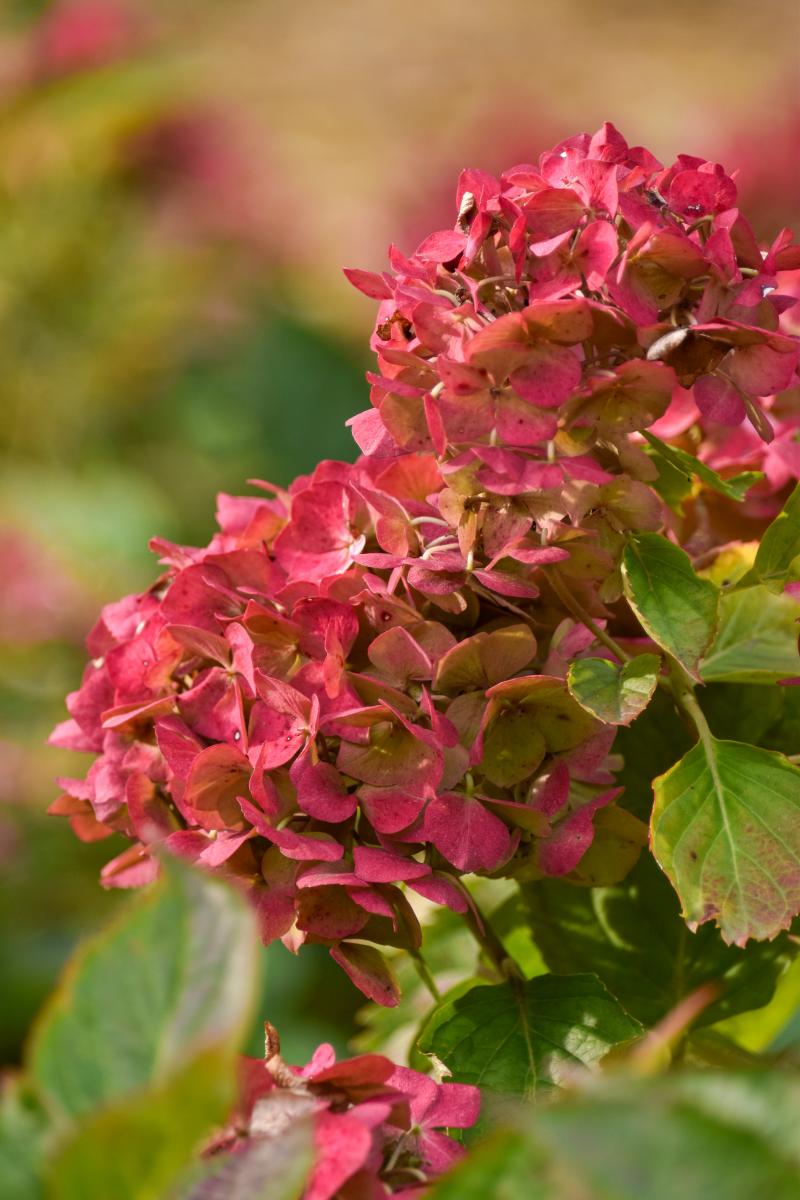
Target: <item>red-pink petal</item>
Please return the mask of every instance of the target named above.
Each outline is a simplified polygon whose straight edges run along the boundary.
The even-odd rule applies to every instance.
[[[423,798],[395,788],[382,788],[365,785],[360,788],[358,793],[361,806],[374,829],[381,834],[390,835],[408,828],[418,817],[425,803]]]
[[[448,861],[463,871],[493,870],[509,856],[511,845],[510,834],[505,824],[492,814],[475,798],[453,793],[446,793],[429,801],[424,818],[424,834]]]
[[[340,774],[332,764],[322,762],[312,763],[307,756],[297,761],[290,770],[291,779],[297,790],[297,801],[300,808],[316,819],[331,823],[340,823],[353,815],[357,806],[357,796],[353,793],[349,793],[343,784]]]
[[[745,417],[745,406],[739,390],[730,381],[719,376],[705,375],[696,381],[692,390],[694,398],[701,413],[708,420],[731,426],[738,425]]]
[[[461,231],[455,230],[445,230],[433,233],[423,240],[415,252],[416,257],[428,262],[441,263],[447,262],[457,257],[464,251],[467,241],[467,235]]]
[[[467,912],[468,903],[461,889],[447,877],[441,874],[435,874],[426,878],[409,881],[409,887],[430,901],[447,907],[457,913]]]
[[[392,292],[385,279],[376,273],[356,268],[344,268],[343,273],[351,284],[358,290],[372,299],[381,300],[391,299]]]
[[[315,1128],[315,1144],[317,1152],[317,1159],[304,1193],[304,1200],[333,1200],[345,1182],[365,1165],[372,1146],[371,1133],[356,1118],[346,1113],[323,1112],[317,1118]]]
[[[424,877],[431,873],[428,865],[384,849],[374,847],[356,846],[353,852],[356,875],[368,883],[391,883],[407,881]]]
[[[399,1003],[400,991],[395,977],[384,957],[378,950],[370,946],[343,941],[337,946],[330,949],[331,957],[343,968],[355,986],[370,1000],[384,1007],[394,1007]]]
[[[516,393],[529,402],[544,407],[556,407],[561,404],[581,380],[581,365],[575,354],[566,347],[541,342],[528,353],[525,364],[512,372],[510,381]]]
[[[787,337],[772,336],[773,345],[759,344],[737,348],[726,362],[726,369],[731,378],[743,391],[752,396],[772,395],[789,387],[797,367],[798,353],[797,345]]]

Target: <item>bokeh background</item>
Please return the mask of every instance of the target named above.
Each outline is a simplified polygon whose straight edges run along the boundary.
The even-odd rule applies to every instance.
[[[26,1030],[76,938],[102,924],[121,897],[98,888],[97,874],[110,849],[76,842],[67,824],[44,815],[59,773],[75,773],[66,758],[43,744],[83,666],[82,639],[103,602],[151,582],[155,568],[146,548],[151,534],[203,544],[212,533],[215,491],[240,489],[252,475],[284,484],[320,459],[353,455],[344,420],[362,407],[372,305],[343,280],[342,265],[381,269],[390,240],[409,253],[427,231],[452,225],[455,178],[465,164],[493,170],[532,158],[564,136],[611,121],[667,161],[678,152],[698,153],[738,170],[741,205],[764,236],[786,224],[800,227],[800,8],[796,0],[672,0],[668,5],[632,0],[404,0],[376,5],[375,0],[4,0],[0,9],[0,921],[0,1047],[4,1064],[17,1062]],[[322,1037],[346,1047],[360,998],[320,950],[295,960],[279,946],[265,954],[265,1011],[283,1031],[286,1058],[301,1061]]]

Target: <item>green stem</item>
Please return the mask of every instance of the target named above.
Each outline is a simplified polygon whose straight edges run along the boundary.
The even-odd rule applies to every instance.
[[[710,753],[713,753],[713,735],[695,695],[693,682],[681,664],[671,656],[666,655],[669,677],[669,686],[676,708],[695,732],[698,739]]]
[[[632,656],[620,646],[618,642],[599,627],[582,605],[574,598],[558,575],[557,571],[552,571],[547,577],[550,585],[575,618],[585,625],[587,629],[623,663],[630,661]]]
[[[464,918],[466,924],[476,942],[502,978],[523,978],[520,968],[510,955],[484,915],[479,910],[474,900],[464,888],[465,893],[470,898]]]
[[[434,977],[431,972],[420,951],[411,951],[412,960],[421,980],[437,1003],[441,1000],[441,994],[439,990]]]

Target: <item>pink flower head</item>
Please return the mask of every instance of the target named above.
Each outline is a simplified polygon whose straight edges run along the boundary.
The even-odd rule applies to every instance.
[[[133,886],[154,876],[160,847],[230,877],[252,900],[264,941],[324,944],[355,985],[379,1004],[396,1004],[398,985],[381,947],[418,948],[417,895],[462,912],[469,903],[463,875],[560,876],[577,883],[597,828],[614,824],[615,729],[579,705],[566,684],[572,660],[599,654],[598,630],[623,639],[638,635],[622,599],[621,560],[629,531],[670,531],[677,541],[706,553],[728,542],[735,504],[698,477],[682,511],[669,508],[641,433],[652,430],[726,476],[745,468],[764,472],[744,502],[756,530],[780,505],[782,492],[800,473],[796,327],[798,249],[787,232],[762,248],[736,206],[736,185],[719,164],[685,156],[666,167],[606,125],[496,176],[470,169],[460,179],[451,228],[436,228],[409,257],[392,246],[386,272],[350,270],[349,280],[377,303],[369,408],[351,422],[362,454],[354,463],[324,461],[285,490],[261,483],[262,496],[219,498],[219,531],[204,549],[154,542],[165,570],[151,590],[107,607],[88,639],[90,664],[52,741],[97,756],[84,779],[66,779],[55,808],[87,840],[121,832],[132,844],[103,871],[106,886]],[[366,1143],[348,1113],[347,1138],[355,1162]]]
[[[275,1031],[268,1027],[267,1060],[241,1059],[239,1075],[239,1100],[229,1128],[216,1137],[207,1152],[241,1153],[261,1140],[279,1138],[292,1122],[305,1117],[313,1123],[315,1158],[303,1200],[326,1200],[406,1193],[406,1185],[432,1182],[462,1156],[462,1146],[442,1130],[471,1128],[479,1118],[480,1090],[469,1085],[439,1084],[421,1073],[395,1065],[385,1057],[371,1054],[337,1062],[332,1046],[320,1045],[306,1067],[289,1067],[280,1057]]]

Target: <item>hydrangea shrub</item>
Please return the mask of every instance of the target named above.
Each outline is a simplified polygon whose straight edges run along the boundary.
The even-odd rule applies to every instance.
[[[737,206],[736,180],[719,165],[683,154],[668,168],[606,124],[496,178],[476,169],[461,173],[452,228],[431,233],[410,257],[390,247],[390,271],[347,270],[349,281],[377,303],[369,407],[350,421],[361,455],[352,463],[325,461],[286,488],[252,480],[258,495],[218,497],[218,531],[205,549],[153,541],[164,571],[150,590],[107,606],[88,638],[89,665],[52,742],[96,756],[84,779],[65,779],[54,807],[85,841],[122,833],[131,843],[103,869],[106,888],[152,883],[165,853],[225,876],[250,899],[264,942],[321,943],[370,1002],[392,1008],[401,1000],[395,967],[407,954],[437,994],[425,962],[427,922],[438,907],[461,917],[480,945],[483,983],[438,1005],[417,1045],[455,1078],[444,1085],[376,1058],[335,1066],[322,1049],[296,1085],[318,1114],[319,1161],[308,1196],[385,1196],[398,1187],[389,1169],[411,1164],[421,1186],[456,1153],[435,1127],[472,1125],[478,1113],[471,1085],[524,1096],[566,1082],[559,1055],[589,1068],[662,1015],[682,1037],[699,1023],[765,1004],[793,949],[786,932],[800,911],[800,797],[797,629],[800,562],[799,246],[787,229],[762,246]],[[648,1008],[620,976],[614,940],[591,907],[611,895],[627,906],[644,955],[649,901],[701,951]],[[528,971],[476,902],[494,886],[520,890],[543,961]],[[398,1152],[383,1128],[401,1093],[415,1133]],[[338,1139],[348,1121],[365,1148],[351,1174],[341,1177]],[[247,1109],[244,1131],[284,1081],[259,1065],[263,1097]],[[726,1000],[727,980],[745,977],[762,990]],[[662,763],[660,731],[676,726],[676,750]],[[325,1107],[331,1081],[346,1107]]]

